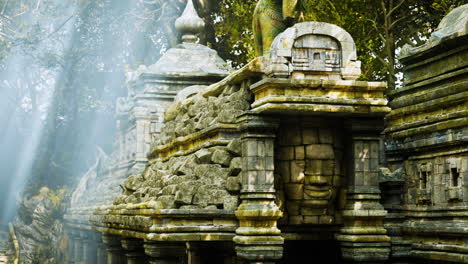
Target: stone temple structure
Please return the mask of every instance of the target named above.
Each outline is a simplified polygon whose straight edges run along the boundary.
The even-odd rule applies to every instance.
[[[69,263],[191,263],[218,263],[233,264],[256,263],[300,263],[311,256],[335,263],[468,263],[468,165],[467,26],[468,4],[455,9],[443,20],[425,46],[403,49],[401,61],[405,64],[405,87],[385,95],[386,83],[359,81],[360,67],[353,38],[345,31],[334,25],[317,22],[304,22],[287,29],[274,40],[269,53],[252,61],[241,69],[233,72],[214,50],[197,43],[197,33],[203,29],[203,23],[189,0],[187,8],[175,24],[182,36],[182,43],[171,49],[154,65],[140,68],[128,78],[128,96],[117,101],[117,133],[115,152],[109,156],[102,154],[94,166],[83,178],[73,197],[72,205],[66,216],[69,240]]]

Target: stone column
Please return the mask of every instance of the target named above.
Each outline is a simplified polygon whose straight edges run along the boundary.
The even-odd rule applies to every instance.
[[[238,123],[241,129],[242,153],[242,176],[241,203],[235,213],[239,221],[240,226],[236,231],[236,235],[233,240],[236,245],[235,249],[238,257],[243,259],[250,263],[273,263],[282,258],[284,239],[280,236],[281,232],[277,227],[277,220],[282,217],[282,213],[275,202],[274,173],[274,146],[275,132],[278,127],[278,120],[266,118],[259,115],[249,113],[243,115],[238,118]]]
[[[125,253],[127,260],[127,264],[139,264],[146,263],[146,256],[144,251],[143,240],[130,238],[125,238],[121,240],[122,248],[125,249]]]
[[[185,243],[179,242],[166,242],[148,241],[144,243],[144,247],[145,253],[148,257],[148,263],[153,264],[183,264],[187,262],[186,249]]]
[[[73,244],[74,248],[73,253],[73,263],[76,264],[82,264],[83,258],[82,253],[83,255],[83,246],[82,241],[81,234],[79,230],[74,230],[72,231],[74,240]]]
[[[355,121],[350,127],[348,142],[348,176],[347,174],[348,181],[347,202],[343,213],[344,226],[336,237],[341,244],[342,252],[342,258],[351,263],[364,263],[368,262],[377,263],[383,263],[389,258],[390,248],[390,238],[386,234],[386,230],[382,222],[387,214],[380,202],[380,194],[378,173],[379,169],[379,135],[378,131],[368,130],[379,125],[374,123],[365,124],[365,121]]]
[[[67,259],[67,263],[70,264],[74,264],[74,236],[72,230],[66,230],[66,233],[68,238],[67,242],[68,240],[67,255],[68,253]]]
[[[121,237],[116,235],[107,234],[103,234],[102,239],[104,243],[107,247],[107,263],[110,264],[124,264],[126,263],[126,259],[124,250],[121,245]]]
[[[94,233],[96,244],[96,246],[97,264],[107,264],[107,250],[106,246],[103,242],[102,237],[102,233],[98,232]]]
[[[89,231],[80,231],[83,244],[83,253],[82,262],[88,264],[96,264],[97,262],[97,253],[96,246],[95,237],[93,233]]]

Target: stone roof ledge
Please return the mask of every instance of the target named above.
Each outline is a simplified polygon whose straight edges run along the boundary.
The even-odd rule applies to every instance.
[[[468,40],[468,4],[465,4],[454,9],[450,12],[442,19],[437,28],[426,43],[417,47],[413,47],[407,44],[403,47],[399,56],[400,60],[408,60],[418,55],[429,53],[437,49],[438,46],[453,45],[457,45],[457,42],[464,43]]]

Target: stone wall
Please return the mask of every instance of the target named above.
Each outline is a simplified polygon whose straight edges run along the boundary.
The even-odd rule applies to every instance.
[[[386,117],[388,126],[385,131],[387,137],[386,150],[388,165],[397,177],[385,180],[384,189],[393,200],[385,206],[393,215],[387,219],[388,226],[392,233],[393,253],[394,259],[422,258],[426,261],[437,261],[457,263],[468,263],[467,244],[466,240],[468,200],[468,93],[467,87],[468,31],[468,5],[463,5],[450,12],[441,22],[436,30],[424,45],[417,47],[404,47],[400,60],[405,66],[404,70],[405,76],[404,87],[390,93],[392,112]],[[390,193],[401,192],[401,197]]]

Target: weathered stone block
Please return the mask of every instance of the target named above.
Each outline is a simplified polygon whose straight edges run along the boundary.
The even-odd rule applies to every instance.
[[[247,157],[247,170],[264,170],[265,168],[265,162],[264,164],[265,159],[262,157]]]
[[[302,146],[296,146],[295,149],[295,159],[298,160],[303,160],[305,157],[305,150],[304,146],[300,145]]]
[[[303,140],[303,144],[317,144],[319,141],[318,136],[318,132],[316,128],[303,128],[302,134]]]
[[[300,215],[300,208],[301,206],[300,201],[287,201],[286,204],[286,208],[289,215],[289,216],[293,216]]]
[[[275,161],[273,157],[264,157],[265,165],[265,170],[274,170],[275,168]]]
[[[266,151],[265,146],[265,142],[262,140],[258,140],[257,143],[257,156],[260,157],[264,157],[266,153],[264,152]]]
[[[309,159],[304,162],[306,162],[305,169],[307,174],[316,175],[320,175],[322,172],[322,166],[323,168],[322,162],[325,160],[318,160],[314,159],[314,160]]]
[[[302,139],[301,130],[299,126],[295,125],[291,126],[287,126],[289,127],[284,129],[286,129],[285,136],[287,137],[287,141],[288,141],[290,145],[295,145],[293,146],[301,145],[302,143]]]
[[[268,157],[274,157],[274,141],[272,140],[265,140],[265,156]]]
[[[230,171],[229,175],[232,176],[236,176],[241,172],[242,168],[242,158],[240,157],[236,157],[232,159],[229,166]]]
[[[232,153],[232,154],[236,156],[240,156],[242,153],[242,144],[240,139],[233,139],[227,146],[228,151]]]
[[[225,166],[229,166],[230,162],[231,161],[233,157],[232,156],[228,151],[219,149],[214,151],[211,159],[213,163],[219,164]]]
[[[279,159],[282,160],[294,160],[294,156],[295,150],[294,152],[294,147],[280,147],[279,150]]]
[[[289,216],[289,224],[292,225],[300,225],[304,223],[304,221],[303,216],[297,215],[299,216]]]
[[[236,109],[222,109],[219,113],[218,117],[218,121],[221,123],[235,123],[238,116],[244,113],[244,111]]]
[[[211,152],[206,149],[201,149],[194,153],[196,158],[197,158],[199,163],[203,164],[207,164],[211,162],[211,160],[212,152]]]
[[[191,204],[194,195],[197,191],[200,186],[202,186],[202,182],[200,181],[188,181],[181,183],[177,186],[177,190],[175,194],[175,202],[178,204]]]
[[[273,170],[266,170],[265,173],[265,179],[264,183],[265,185],[269,185],[273,186],[275,181],[275,175]]]
[[[304,216],[303,219],[304,219],[304,223],[307,224],[319,224],[319,216]]]
[[[305,207],[301,207],[300,212],[301,210],[301,215],[306,216],[314,216],[325,215],[326,211],[327,210],[323,208],[323,205],[322,208],[317,208]]]
[[[333,131],[329,128],[319,128],[319,142],[323,144],[333,144],[334,142],[334,135]]]
[[[224,199],[230,197],[229,193],[228,192],[217,185],[202,185],[197,191],[193,199],[193,203],[197,205],[200,205],[204,207],[210,205],[214,205],[219,206],[224,204]]]
[[[222,168],[220,165],[216,164],[201,164],[194,168],[194,173],[197,178],[207,184],[217,183],[221,183],[224,184],[224,180],[229,176],[229,172],[230,172],[229,168]]]
[[[334,223],[334,219],[333,216],[325,215],[323,215],[319,217],[319,223],[322,224],[332,224]]]
[[[290,179],[290,162],[288,161],[280,161],[279,164],[279,172],[281,176],[281,177],[285,183],[289,183]]]
[[[163,195],[158,197],[157,201],[160,202],[164,209],[169,209],[175,208],[175,197],[172,195]]]
[[[293,183],[303,183],[304,181],[304,176],[305,162],[303,161],[291,161],[290,164],[291,169],[290,170],[290,182]]]
[[[177,185],[173,184],[174,185],[168,185],[163,188],[160,193],[162,195],[174,195],[176,191]]]
[[[322,165],[321,170],[321,174],[324,176],[330,176],[334,175],[335,169],[335,161],[333,160],[322,160],[321,165]]]
[[[226,185],[225,185],[227,190],[233,192],[235,192],[240,191],[241,187],[241,183],[240,178],[239,176],[235,177],[228,177],[226,180]]]
[[[247,140],[242,143],[243,153],[243,155],[252,156],[258,156],[258,154],[257,141],[253,140]]]
[[[328,144],[313,144],[311,145],[306,145],[306,158],[309,159],[333,159],[334,157],[334,151],[332,145]]]
[[[229,196],[225,196],[223,199],[223,209],[232,210],[238,209],[237,208],[239,204],[239,197],[236,195],[231,195]]]
[[[285,184],[285,189],[286,195],[289,199],[294,200],[301,200],[303,197],[303,184],[295,184],[289,183],[291,184]]]

